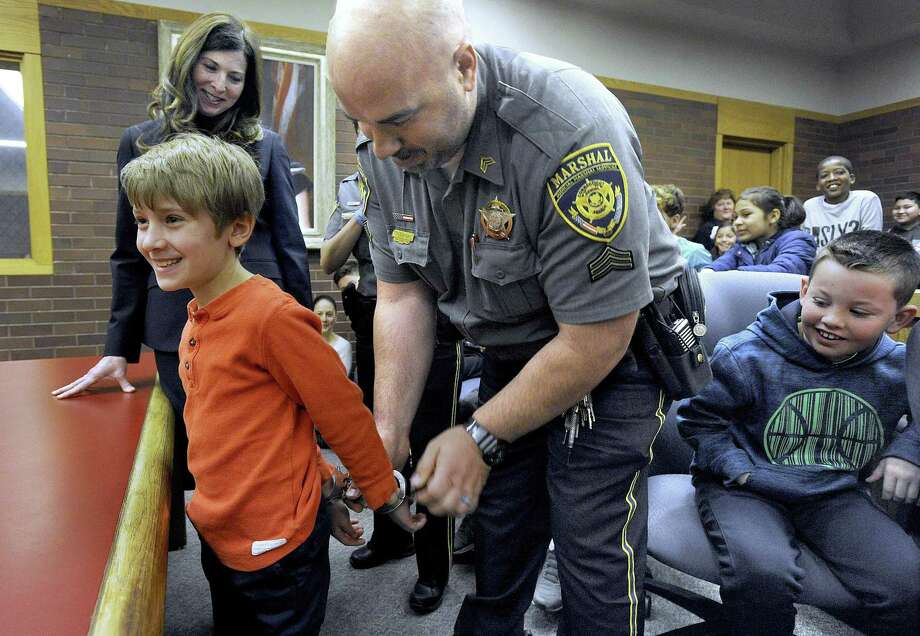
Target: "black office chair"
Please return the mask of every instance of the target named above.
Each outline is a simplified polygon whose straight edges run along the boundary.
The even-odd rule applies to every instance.
[[[649,481],[648,555],[670,567],[716,585],[720,580],[716,556],[706,536],[694,499],[694,490],[688,472],[692,451],[676,430],[676,402],[670,410],[655,445]],[[706,300],[707,328],[704,344],[710,353],[720,338],[744,329],[768,303],[771,291],[796,291],[800,289],[801,275],[748,272],[703,272],[701,282]],[[860,603],[839,581],[824,562],[803,545],[799,563],[805,571],[801,603],[815,606],[854,626],[853,615]],[[667,632],[671,635],[703,635],[724,633],[726,628],[721,604],[691,591],[648,577],[645,586],[646,591],[667,599],[705,621]],[[909,397],[914,419],[920,418],[920,327],[911,330],[908,347],[908,375]]]

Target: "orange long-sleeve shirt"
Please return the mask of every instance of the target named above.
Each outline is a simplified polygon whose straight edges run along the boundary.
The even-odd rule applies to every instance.
[[[267,567],[298,547],[312,531],[321,497],[321,462],[315,445],[314,424],[348,469],[372,509],[381,505],[396,491],[391,465],[375,428],[373,417],[362,403],[360,390],[348,379],[336,351],[322,340],[320,319],[266,279],[256,275],[201,308],[192,300],[179,349],[181,379],[187,395],[184,415],[189,437],[188,463],[197,487],[187,511],[194,525],[225,565],[245,572]]]

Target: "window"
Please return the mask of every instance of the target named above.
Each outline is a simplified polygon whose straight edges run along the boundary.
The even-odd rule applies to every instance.
[[[262,124],[278,133],[282,138],[291,160],[293,181],[302,230],[307,246],[311,248],[320,247],[329,213],[334,208],[335,180],[335,101],[325,79],[325,57],[322,47],[308,44],[260,36],[263,57]],[[181,24],[160,22],[160,69],[165,70],[171,51],[185,27]]]
[[[0,275],[52,274],[53,270],[51,242],[50,210],[45,140],[44,108],[37,3],[25,1],[8,4],[4,8],[4,25],[0,32]]]
[[[28,187],[26,164],[26,146],[24,126],[24,100],[22,74],[18,64],[0,59],[0,259],[21,259],[31,257]]]

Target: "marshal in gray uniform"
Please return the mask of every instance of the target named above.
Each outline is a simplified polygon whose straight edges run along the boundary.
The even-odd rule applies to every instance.
[[[421,279],[433,290],[439,308],[468,339],[486,347],[480,401],[495,395],[558,330],[557,323],[584,324],[611,320],[635,312],[653,300],[653,287],[672,292],[683,264],[676,242],[658,213],[654,196],[645,181],[637,135],[621,103],[590,74],[563,62],[486,45],[477,45],[477,109],[458,169],[450,176],[441,168],[417,174],[402,171],[391,161],[375,158],[371,141],[359,146],[359,159],[369,182],[368,223],[378,279],[397,284]],[[646,365],[631,350],[592,393],[597,420],[591,430],[583,428],[573,448],[566,448],[561,417],[511,443],[504,461],[492,468],[476,514],[477,593],[466,598],[456,624],[457,633],[520,633],[552,527],[565,603],[560,633],[618,633],[627,625],[641,631],[642,613],[638,608],[645,568],[645,470],[651,445],[668,405]]]

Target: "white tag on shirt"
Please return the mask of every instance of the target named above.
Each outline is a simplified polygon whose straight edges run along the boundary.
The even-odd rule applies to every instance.
[[[284,538],[279,538],[277,539],[254,541],[252,542],[251,551],[252,556],[257,556],[286,544],[287,540]]]

